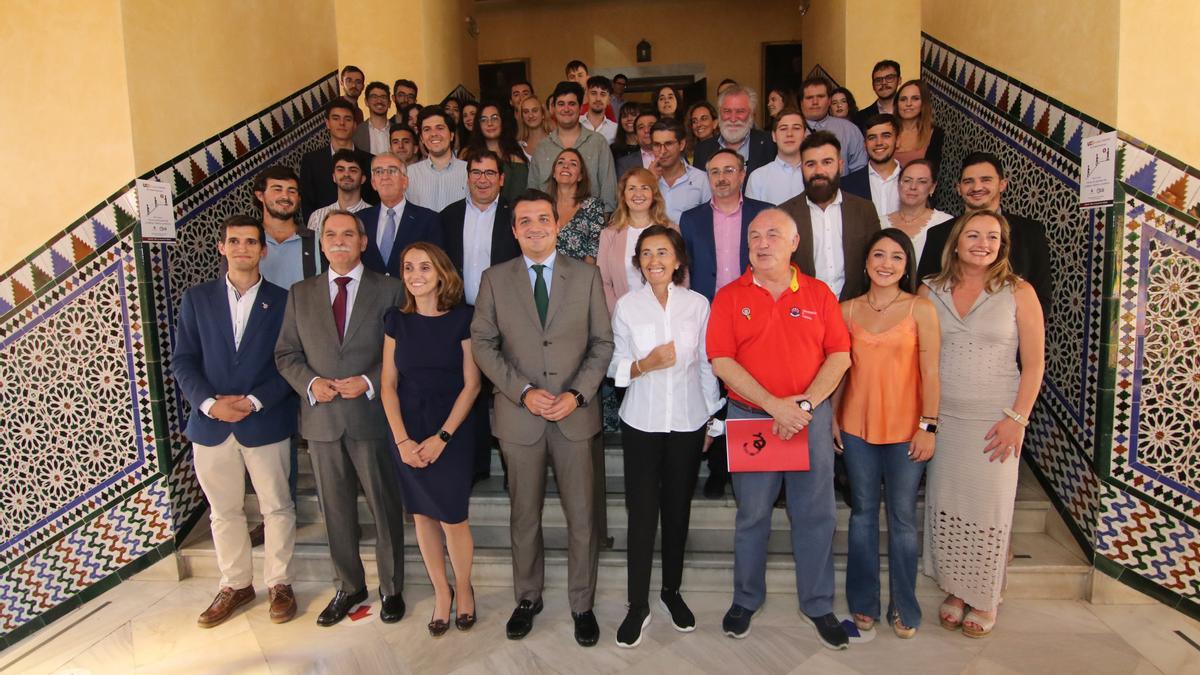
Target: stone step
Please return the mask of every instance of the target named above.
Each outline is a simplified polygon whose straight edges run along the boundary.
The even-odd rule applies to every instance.
[[[1014,558],[1009,567],[1007,598],[1083,599],[1092,571],[1079,553],[1069,550],[1044,533],[1015,533],[1012,539]],[[706,551],[695,548],[707,536],[703,530],[690,533],[683,585],[685,591],[731,592],[733,581],[733,554],[727,551]],[[478,587],[512,587],[511,557],[506,533],[473,527],[476,541],[472,581]],[[292,568],[297,582],[330,580],[332,572],[322,525],[306,524],[299,527]],[[216,579],[220,576],[207,523],[202,521],[178,552],[182,575]],[[768,554],[767,582],[770,593],[795,593],[795,569],[790,552],[779,551]],[[546,587],[565,590],[567,582],[566,553],[559,535],[550,528],[546,533]],[[607,589],[624,589],[627,580],[625,551],[608,549],[600,553],[598,586]],[[429,584],[410,526],[406,530],[405,565],[406,583],[422,585]],[[361,550],[369,587],[377,586],[374,549],[367,540]],[[836,589],[842,593],[847,559],[844,552],[835,554]],[[918,593],[935,596],[939,591],[932,579],[918,574]],[[257,579],[261,579],[263,550],[260,546],[253,553]],[[651,583],[652,590],[661,582],[657,557]],[[887,570],[887,555],[881,557],[881,569]],[[369,526],[364,526],[364,536],[374,536]],[[773,533],[771,549],[780,548]]]
[[[1014,511],[1013,532],[1036,533],[1044,531],[1047,513],[1052,507],[1028,469],[1023,464]],[[509,500],[500,477],[494,476],[476,485],[471,498],[470,519],[473,525],[509,525]],[[728,493],[721,499],[705,499],[702,494],[702,484],[698,481],[696,494],[692,502],[691,529],[733,529],[736,512],[736,500]],[[297,522],[302,524],[323,522],[312,476],[301,475],[298,480],[297,503]],[[622,526],[626,521],[623,477],[608,477],[607,514],[610,528]],[[565,519],[555,485],[550,477],[543,518],[546,527],[565,527]],[[848,529],[850,510],[839,497],[837,503],[837,531],[844,532]],[[248,519],[255,522],[261,520],[256,496],[249,492],[244,500]],[[772,530],[787,530],[789,524],[784,509],[775,509],[772,521]],[[373,523],[373,518],[361,493],[358,500],[359,519],[361,523]],[[886,511],[880,507],[880,530],[887,531]],[[920,498],[917,506],[920,523],[924,521],[924,501]]]

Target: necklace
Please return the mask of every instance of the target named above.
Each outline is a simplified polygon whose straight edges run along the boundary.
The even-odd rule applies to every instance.
[[[927,220],[932,211],[932,209],[925,208],[920,211],[918,215],[911,218],[906,217],[902,211],[896,211],[895,214],[902,224],[909,225],[923,220]]]
[[[866,294],[867,303],[871,309],[878,313],[881,313],[895,303],[903,293],[903,289],[898,289],[896,295],[886,304],[882,307],[876,307],[871,298],[870,293]]]

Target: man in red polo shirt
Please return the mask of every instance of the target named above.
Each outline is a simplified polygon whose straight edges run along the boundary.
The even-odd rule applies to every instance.
[[[734,473],[732,477],[738,506],[735,535],[735,584],[733,604],[724,617],[722,629],[730,637],[743,638],[749,633],[751,618],[765,600],[765,569],[772,511],[781,486],[785,485],[801,612],[812,622],[823,645],[832,649],[846,649],[849,637],[833,612],[834,580],[832,541],[837,519],[833,483],[832,394],[850,364],[850,338],[839,309],[838,300],[824,283],[801,273],[790,261],[800,242],[795,221],[785,211],[776,208],[763,210],[749,225],[747,236],[751,269],[715,294],[707,331],[707,350],[715,374],[724,382],[731,396],[727,419],[772,418],[772,432],[785,441],[807,427],[810,464],[808,471]]]

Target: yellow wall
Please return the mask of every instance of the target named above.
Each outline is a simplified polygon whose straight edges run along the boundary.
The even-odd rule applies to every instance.
[[[1194,112],[1200,107],[1200,69],[1194,68],[1191,47],[1195,43],[1200,22],[1200,4],[1192,0],[1122,0],[1117,121],[1118,128],[1193,166],[1200,166],[1200,135],[1195,132]]]
[[[838,83],[845,83],[847,70],[846,55],[847,48],[846,35],[847,0],[813,0],[808,11],[803,18],[803,29],[802,33],[804,70],[806,75],[814,67],[819,65]]]
[[[134,164],[119,0],[57,0],[37,3],[5,2],[0,27],[0,81],[4,82],[4,92],[0,99],[0,143],[5,161],[0,162],[0,185],[6,186],[0,204],[0,273],[7,270],[133,177]]]
[[[922,0],[922,30],[933,37],[1106,123],[1117,125],[1117,88],[1119,24],[1123,23],[1121,5],[1153,4],[1142,0],[1089,0],[1085,2],[1069,2],[1062,0]],[[1182,34],[1187,29],[1193,34],[1176,46],[1182,49],[1187,42],[1194,41],[1196,22],[1181,22],[1167,15],[1159,15],[1141,28],[1146,50],[1155,50],[1153,65],[1167,68],[1174,56],[1162,49],[1161,32],[1173,26]],[[1173,5],[1194,5],[1194,0],[1177,0]],[[1147,26],[1152,26],[1150,35],[1145,32]]]
[[[339,67],[352,64],[362,69],[368,82],[379,79],[389,86],[398,78],[415,80],[419,88],[418,100],[424,104],[437,103],[460,84],[478,94],[478,76],[475,39],[468,35],[465,19],[473,8],[472,0],[335,0],[337,46]]]
[[[846,7],[847,48],[845,58],[846,69],[842,84],[851,90],[860,106],[870,105],[876,98],[871,83],[871,69],[878,61],[886,59],[897,61],[901,65],[902,81],[920,77],[921,0],[890,0],[883,2],[872,0],[847,0]]]
[[[762,43],[800,40],[801,22],[796,0],[766,0],[744,3],[713,0],[596,0],[591,2],[536,4],[485,4],[475,9],[481,31],[478,56],[481,62],[529,58],[534,90],[544,98],[564,76],[563,68],[570,59],[583,59],[593,70],[644,65],[656,66],[689,63],[706,63],[710,100],[715,100],[716,85],[727,76],[758,89],[762,87]],[[653,45],[653,61],[648,64],[636,64],[636,44],[644,38]]]
[[[338,65],[332,0],[255,0],[248,2],[215,2],[211,0],[123,0],[126,61],[128,65],[130,113],[134,132],[135,171],[140,174],[328,73]]]

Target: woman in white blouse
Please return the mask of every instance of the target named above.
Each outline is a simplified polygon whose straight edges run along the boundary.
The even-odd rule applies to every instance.
[[[608,373],[619,387],[628,387],[620,411],[628,524],[628,613],[617,634],[617,646],[634,647],[640,642],[643,629],[650,623],[648,599],[654,545],[660,510],[662,521],[662,586],[659,604],[679,632],[691,632],[696,619],[679,594],[690,509],[707,432],[720,435],[720,422],[709,423],[712,415],[721,407],[718,384],[706,357],[704,338],[710,308],[705,297],[682,286],[687,266],[684,242],[678,230],[653,224],[638,235],[632,262],[646,281],[617,300],[613,317],[615,351]]]
[[[913,244],[916,259],[919,263],[923,255],[927,233],[930,228],[952,219],[952,215],[928,206],[930,197],[936,188],[935,167],[930,160],[919,158],[910,161],[901,171],[899,182],[899,209],[887,216],[890,226],[900,229],[908,235]],[[930,251],[929,255],[940,257],[942,251]]]

